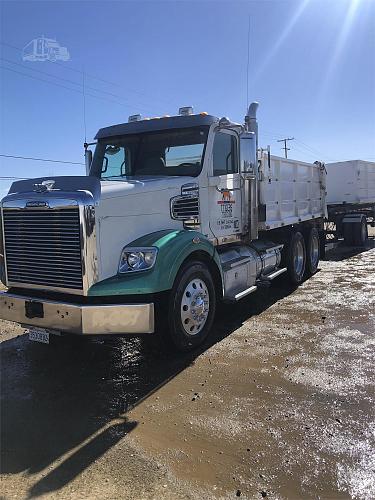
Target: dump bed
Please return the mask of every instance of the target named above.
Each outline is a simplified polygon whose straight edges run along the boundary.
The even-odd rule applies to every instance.
[[[266,230],[293,224],[304,221],[326,216],[325,188],[325,168],[319,163],[307,163],[269,155],[265,153],[261,157],[259,192],[259,229]]]
[[[371,162],[359,160],[354,160],[350,161],[346,161],[326,164],[327,174],[327,205],[333,205],[351,204],[358,205],[367,205],[375,202],[375,162]]]

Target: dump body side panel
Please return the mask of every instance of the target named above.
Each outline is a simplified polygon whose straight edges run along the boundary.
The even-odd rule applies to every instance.
[[[264,231],[298,223],[309,220],[326,216],[325,190],[326,192],[324,166],[317,164],[313,164],[272,156],[268,158],[267,154],[263,154],[261,161],[259,187],[259,228]]]

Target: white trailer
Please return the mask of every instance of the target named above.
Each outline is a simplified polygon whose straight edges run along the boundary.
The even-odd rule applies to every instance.
[[[371,162],[360,160],[346,161],[326,164],[327,176],[327,207],[328,211],[327,222],[327,241],[334,242],[343,237],[346,243],[349,245],[364,246],[368,236],[367,224],[375,225],[375,162]]]
[[[203,342],[211,329],[219,301],[238,301],[284,273],[295,286],[317,271],[326,212],[324,164],[310,164],[271,156],[269,152],[258,150],[256,113],[257,102],[250,106],[243,125],[202,113],[194,115],[191,108],[183,108],[177,116],[149,119],[131,116],[129,122],[99,129],[94,155],[86,148],[87,176],[41,178],[15,182],[2,202],[2,279],[9,290],[0,296],[0,317],[30,326],[32,338],[47,341],[50,333],[97,334],[129,334],[154,333],[158,320],[167,322],[167,328],[159,328],[179,350],[191,349]]]

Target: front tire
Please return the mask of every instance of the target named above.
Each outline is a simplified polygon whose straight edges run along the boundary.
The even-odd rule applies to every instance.
[[[177,276],[170,295],[168,316],[169,336],[174,346],[181,351],[186,351],[191,350],[202,344],[208,335],[211,329],[215,314],[216,306],[216,296],[214,283],[208,268],[204,263],[197,261],[192,261],[183,266]]]
[[[305,242],[302,233],[298,231],[292,234],[291,239],[286,249],[286,264],[289,277],[292,284],[297,285],[301,284],[303,280],[305,272],[306,264],[306,249]]]

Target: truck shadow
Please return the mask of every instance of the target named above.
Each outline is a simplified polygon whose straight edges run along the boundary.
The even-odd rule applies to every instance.
[[[29,491],[30,498],[58,490],[71,481],[137,426],[137,422],[129,420],[126,415],[127,411],[141,402],[187,367],[193,364],[196,357],[229,335],[250,317],[259,314],[281,298],[291,293],[293,289],[280,281],[267,290],[260,290],[240,303],[222,307],[216,322],[213,334],[207,343],[197,351],[184,355],[173,353],[159,342],[158,336],[135,338],[82,339],[65,337],[53,339],[52,345],[48,346],[29,342],[24,334],[1,343],[1,413],[2,449],[1,472],[7,474],[27,473],[31,475],[43,472],[43,477],[36,482]]]
[[[327,252],[324,261],[339,261],[347,259],[368,251],[369,250],[375,248],[375,236],[370,236],[367,241],[365,246],[361,247],[351,247],[347,246],[341,241],[336,248]]]

